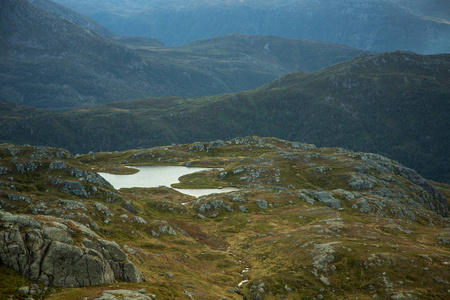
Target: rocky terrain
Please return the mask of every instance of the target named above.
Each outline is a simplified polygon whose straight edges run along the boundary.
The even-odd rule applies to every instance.
[[[102,152],[74,156],[63,149],[2,144],[0,148],[0,250],[0,293],[4,299],[22,299],[27,297],[51,299],[176,299],[409,299],[446,299],[450,292],[450,231],[448,223],[450,186],[427,181],[415,171],[383,156],[337,148],[318,148],[313,145],[254,136],[226,141],[201,142],[119,152]],[[134,173],[133,165],[182,165],[222,168],[183,176],[177,188],[214,187],[238,187],[239,191],[222,194],[212,194],[197,198],[180,193],[168,187],[115,189],[95,172],[126,174]]]

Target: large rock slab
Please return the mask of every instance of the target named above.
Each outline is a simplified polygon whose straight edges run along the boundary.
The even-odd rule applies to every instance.
[[[323,191],[317,191],[313,196],[314,199],[328,206],[329,207],[338,209],[341,208],[341,204],[339,200],[335,199],[330,193]]]
[[[74,181],[64,181],[63,186],[61,189],[61,192],[68,194],[74,195],[79,197],[86,198],[88,197],[88,195],[84,187],[80,182]]]
[[[46,285],[51,285],[67,287],[74,287],[96,285],[100,285],[114,281],[114,275],[106,259],[99,253],[91,250],[83,251],[81,248],[56,241],[52,241],[48,247],[45,255],[41,263],[41,273],[38,280]]]
[[[144,280],[140,271],[128,259],[127,255],[122,251],[117,243],[99,239],[92,235],[93,241],[85,238],[82,246],[76,246],[67,229],[51,226],[30,216],[19,216],[8,213],[0,213],[0,263],[15,270],[31,280],[39,281],[45,285],[50,285],[64,287],[76,287],[107,284],[120,280],[131,282],[140,282]],[[60,224],[68,221],[59,219]],[[55,217],[50,220],[55,224]],[[70,221],[74,227],[78,225]]]

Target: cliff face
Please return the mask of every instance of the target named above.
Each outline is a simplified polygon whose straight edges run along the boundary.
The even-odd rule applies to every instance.
[[[0,212],[1,216],[2,231],[0,233],[0,263],[13,269],[32,281],[38,281],[46,286],[69,287],[77,287],[102,285],[119,280],[129,282],[143,282],[142,273],[128,260],[127,256],[116,243],[100,239],[98,235],[82,224],[72,221],[51,217],[39,216],[35,218],[29,216],[15,215],[5,212]],[[81,246],[76,246],[70,234],[75,232],[86,235]]]

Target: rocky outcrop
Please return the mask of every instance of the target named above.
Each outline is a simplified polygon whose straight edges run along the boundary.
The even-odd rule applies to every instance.
[[[103,178],[102,178],[99,174],[73,168],[69,172],[71,175],[76,177],[83,181],[89,182],[101,187],[111,187],[111,185]]]
[[[49,285],[65,287],[74,287],[100,285],[120,280],[131,282],[143,282],[143,277],[139,270],[128,260],[127,256],[116,243],[100,239],[94,234],[89,234],[93,239],[84,238],[82,247],[75,245],[73,240],[69,233],[68,228],[64,223],[70,222],[72,226],[78,227],[83,234],[82,225],[75,222],[54,218],[49,218],[50,224],[29,216],[19,216],[4,212],[0,212],[0,263],[13,269],[29,279],[41,282],[45,285]]]
[[[106,259],[97,252],[87,249],[85,251],[78,247],[57,241],[52,241],[48,246],[40,240],[46,250],[45,256],[38,252],[38,256],[44,256],[40,263],[41,269],[36,268],[37,281],[38,280],[46,285],[51,285],[67,287],[71,287],[95,285],[99,285],[114,281],[114,275]]]
[[[138,213],[136,209],[132,203],[131,201],[127,201],[122,204],[122,207],[128,211],[133,214],[137,214]]]
[[[337,209],[341,208],[341,206],[340,201],[334,198],[330,193],[323,191],[318,191],[313,195],[314,199],[322,203],[323,203],[329,207],[335,208]]]
[[[140,272],[132,263],[128,261],[127,256],[120,248],[120,246],[114,242],[105,240],[99,239],[97,243],[92,241],[88,239],[84,239],[83,244],[89,251],[93,251],[98,253],[104,257],[108,262],[113,272],[115,278],[121,280],[128,282],[142,282],[143,280],[142,274]]]
[[[62,170],[67,168],[67,166],[64,162],[60,161],[55,161],[51,163],[50,162],[49,169],[50,170]]]
[[[0,167],[0,175],[4,175],[9,173],[10,171],[8,168],[4,167]]]
[[[146,293],[145,289],[142,289],[138,291],[126,290],[109,290],[103,291],[103,293],[100,297],[93,299],[96,300],[115,300],[119,299],[140,300],[151,300],[157,297],[153,294]]]
[[[360,178],[352,176],[348,184],[350,187],[356,190],[369,189],[373,188],[374,186],[375,185],[371,182],[367,180],[364,180]]]
[[[80,182],[74,181],[64,181],[63,186],[61,189],[61,192],[85,198],[89,197],[84,187]]]
[[[178,235],[174,229],[173,227],[166,225],[160,225],[157,231],[151,231],[152,236],[156,238],[163,234],[166,234],[176,236]]]
[[[202,214],[213,210],[217,210],[223,208],[227,210],[228,211],[232,211],[232,208],[227,204],[221,200],[217,200],[207,201],[210,200],[206,198],[204,199],[202,198],[195,201],[195,204],[200,203],[204,200],[206,200],[200,205],[198,211]]]
[[[443,194],[414,170],[406,167],[394,161],[380,155],[369,153],[359,153],[363,162],[358,166],[361,168],[360,172],[367,172],[375,170],[384,175],[378,177],[381,178],[386,182],[396,182],[398,178],[402,178],[407,181],[409,190],[416,194],[415,201],[425,207],[444,217],[449,217],[449,211],[447,201]],[[380,185],[380,180],[377,180],[370,176],[360,174],[359,177],[352,175],[349,185],[356,189],[372,188],[375,186],[374,182]],[[379,188],[375,193],[380,194]],[[364,177],[366,179],[360,179]],[[393,193],[398,193],[398,191]]]
[[[268,208],[268,204],[267,201],[263,200],[256,200],[256,203],[258,207],[264,210]]]
[[[21,173],[25,173],[35,171],[38,169],[41,164],[30,161],[31,162],[25,163],[17,163],[16,166],[17,171]]]
[[[397,173],[417,186],[421,188],[434,198],[432,199],[427,199],[423,205],[429,208],[439,214],[445,217],[449,216],[447,201],[441,192],[440,192],[433,186],[429,183],[420,175],[414,170],[403,166],[397,165],[391,165],[392,170]]]

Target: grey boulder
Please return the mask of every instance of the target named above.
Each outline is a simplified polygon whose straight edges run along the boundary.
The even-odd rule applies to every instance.
[[[323,191],[317,191],[313,196],[314,199],[328,206],[329,207],[339,209],[337,208],[341,208],[341,206],[340,201],[334,198],[330,193]]]
[[[63,227],[54,227],[28,216],[19,216],[8,213],[0,213],[0,264],[13,269],[29,279],[39,281],[43,284],[64,287],[76,287],[108,284],[120,280],[130,282],[140,282],[144,280],[140,271],[129,261],[127,256],[115,242],[99,239],[90,235],[93,240],[85,238],[81,247],[75,245],[67,229]],[[70,222],[62,219],[57,222],[52,218],[52,224]],[[76,222],[72,222],[72,226],[78,226]]]

